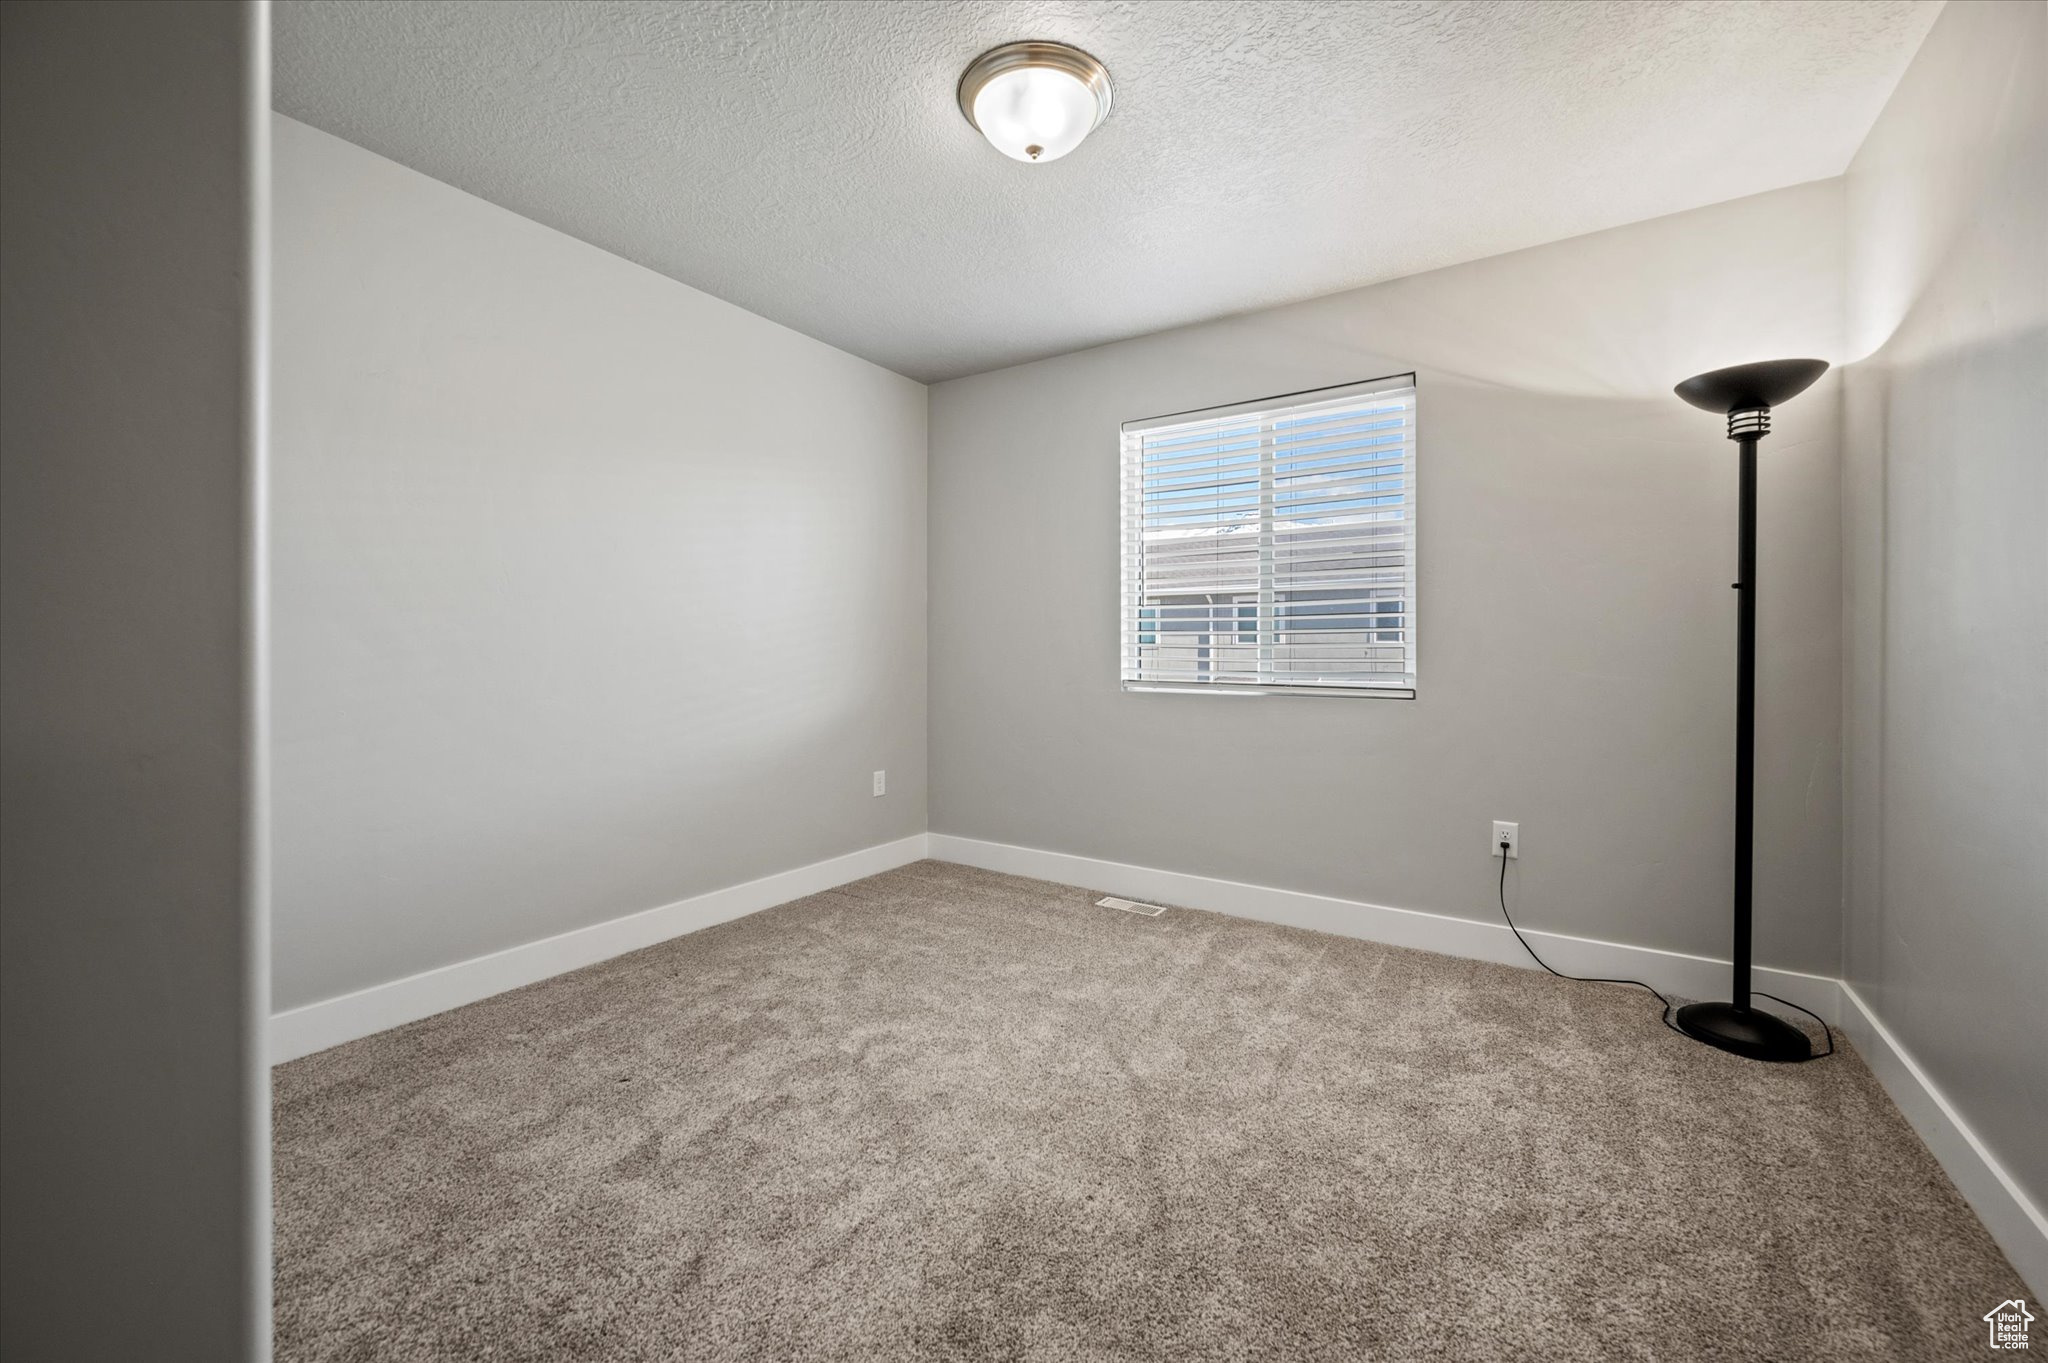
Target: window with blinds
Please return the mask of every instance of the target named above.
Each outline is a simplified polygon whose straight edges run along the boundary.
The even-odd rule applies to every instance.
[[[1415,384],[1408,376],[1123,424],[1122,433],[1122,680],[1126,689],[1218,692],[1413,696],[1415,684]]]

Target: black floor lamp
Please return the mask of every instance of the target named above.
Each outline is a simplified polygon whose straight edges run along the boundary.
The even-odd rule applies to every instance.
[[[1741,365],[1697,375],[1677,385],[1676,394],[1691,405],[1727,416],[1727,437],[1737,442],[1739,453],[1739,513],[1738,628],[1733,983],[1733,1002],[1701,1002],[1679,1008],[1675,1021],[1685,1033],[1705,1043],[1747,1058],[1779,1062],[1808,1060],[1812,1050],[1805,1033],[1774,1015],[1751,1007],[1752,902],[1755,697],[1757,444],[1769,431],[1769,410],[1802,393],[1827,370],[1827,362],[1813,359],[1786,359]]]

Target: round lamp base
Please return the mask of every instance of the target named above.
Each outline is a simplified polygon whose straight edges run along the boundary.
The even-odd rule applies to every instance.
[[[1812,1057],[1811,1043],[1804,1032],[1772,1014],[1723,1002],[1691,1003],[1676,1011],[1677,1026],[1696,1040],[1746,1058],[1777,1063],[1803,1061]]]

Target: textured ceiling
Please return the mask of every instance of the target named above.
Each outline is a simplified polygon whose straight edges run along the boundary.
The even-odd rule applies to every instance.
[[[936,380],[1450,264],[1841,173],[1940,7],[1911,0],[1510,3],[1050,3],[684,3],[674,0],[281,0],[274,9],[278,109],[500,205],[917,379]],[[1053,165],[1022,166],[985,145],[953,104],[960,69],[988,46],[1020,38],[1063,39],[1104,59],[1116,85],[1113,115],[1078,151]]]

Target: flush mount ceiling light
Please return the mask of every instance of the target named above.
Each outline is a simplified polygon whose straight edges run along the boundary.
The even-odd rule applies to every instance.
[[[1004,155],[1025,162],[1050,162],[1070,153],[1110,112],[1112,93],[1108,72],[1100,61],[1079,49],[1061,43],[1026,41],[1004,45],[980,55],[966,68],[958,88],[958,102],[967,119]]]

